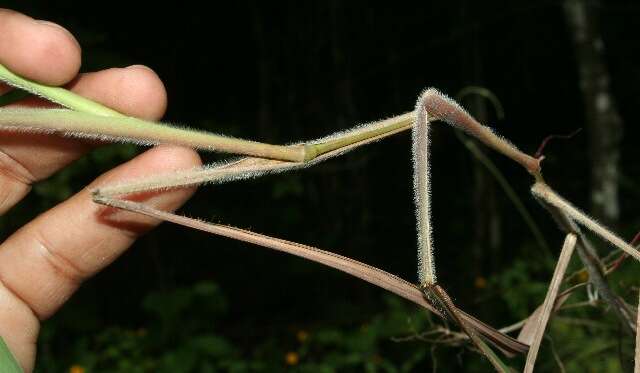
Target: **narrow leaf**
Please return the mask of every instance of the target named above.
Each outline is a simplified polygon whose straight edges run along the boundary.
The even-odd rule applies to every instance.
[[[530,346],[529,352],[527,356],[524,372],[529,373],[533,372],[537,356],[547,323],[549,319],[563,278],[567,267],[576,244],[577,238],[575,234],[568,234],[565,239],[552,279],[539,316],[533,340]]]
[[[537,326],[539,323],[540,317],[543,311],[544,304],[542,304],[536,308],[524,322],[524,323],[517,338],[517,340],[525,344],[530,345],[532,344],[535,336]],[[557,296],[552,311],[553,312],[557,311],[569,298],[573,292],[569,291],[565,291]]]
[[[113,198],[99,194],[100,190],[96,190],[93,197],[95,202],[105,205],[137,213],[198,230],[254,244],[293,255],[337,269],[394,293],[432,312],[440,317],[445,317],[442,313],[431,305],[425,298],[422,290],[415,285],[399,277],[356,260],[310,246],[284,240],[233,227],[203,221],[159,210],[141,203]],[[528,346],[524,344],[467,314],[463,310],[458,310],[458,316],[477,332],[484,336],[502,350],[510,354],[527,352]]]

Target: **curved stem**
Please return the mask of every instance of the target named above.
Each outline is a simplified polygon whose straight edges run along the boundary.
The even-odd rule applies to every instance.
[[[479,123],[460,106],[454,101],[434,88],[429,88],[423,92],[417,102],[415,110],[415,122],[412,133],[413,143],[412,147],[414,170],[414,190],[418,236],[418,277],[421,285],[436,284],[435,264],[433,255],[432,230],[430,215],[429,146],[429,117],[435,116],[449,124],[465,131],[490,147],[519,163],[536,178],[540,177],[540,159],[534,158],[522,152],[505,139],[498,136],[489,128]]]

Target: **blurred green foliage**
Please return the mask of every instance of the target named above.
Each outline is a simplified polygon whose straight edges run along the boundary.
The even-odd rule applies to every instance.
[[[491,368],[480,356],[468,351],[464,344],[438,345],[435,330],[449,325],[395,296],[387,295],[382,298],[384,305],[379,313],[362,317],[344,324],[289,325],[264,339],[243,344],[240,339],[225,335],[226,323],[230,323],[228,301],[217,284],[209,281],[167,291],[149,293],[141,302],[142,319],[134,326],[106,325],[87,334],[87,324],[73,322],[79,315],[62,311],[58,323],[46,323],[42,331],[37,372],[206,372],[273,372],[285,370],[295,372],[408,372],[430,370],[447,371],[463,370],[473,372],[486,372]],[[615,372],[633,364],[633,342],[622,338],[614,318],[602,315],[599,310],[587,307],[564,312],[553,321],[549,335],[544,342],[538,366],[539,371],[557,371],[560,361],[567,372]],[[494,277],[495,287],[509,289],[503,300],[515,315],[525,315],[536,303],[521,305],[523,299],[539,299],[545,292],[545,282],[535,282],[525,266],[516,266]],[[521,366],[523,359],[518,358],[508,363],[513,366]],[[578,293],[572,297],[574,302],[585,301]],[[61,338],[68,342],[59,346]]]
[[[371,372],[410,372],[429,358],[423,343],[394,342],[390,338],[414,334],[426,328],[430,321],[427,314],[394,297],[385,297],[385,312],[366,319],[361,325],[325,328],[288,328],[246,350],[219,333],[228,311],[225,298],[218,286],[211,282],[201,282],[187,288],[178,288],[171,291],[151,293],[141,302],[145,318],[138,327],[129,329],[118,326],[108,326],[92,335],[80,334],[63,348],[66,352],[63,359],[57,351],[47,349],[61,333],[75,335],[80,330],[74,330],[73,322],[63,328],[53,324],[45,324],[41,343],[42,347],[37,370],[44,372],[63,371],[67,369],[82,369],[87,372],[272,372],[288,368],[293,371],[308,372],[364,371]]]

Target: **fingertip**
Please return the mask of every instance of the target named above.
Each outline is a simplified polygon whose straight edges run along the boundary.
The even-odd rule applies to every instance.
[[[97,179],[86,188],[86,192],[93,194],[98,189],[104,186],[117,185],[128,182],[143,180],[150,177],[155,178],[162,175],[168,176],[177,171],[190,170],[202,165],[202,162],[198,153],[191,149],[172,145],[161,145],[151,149],[119,167],[103,175]],[[94,217],[99,223],[103,232],[111,232],[110,236],[118,240],[125,239],[130,242],[161,222],[157,219],[107,206],[94,205]],[[196,187],[168,188],[161,187],[160,189],[130,194],[125,198],[147,204],[164,211],[174,211],[187,201],[196,191]],[[126,247],[129,243],[120,245],[120,247]]]
[[[136,106],[141,118],[153,120],[157,120],[163,117],[167,107],[167,93],[163,82],[154,70],[147,66],[143,65],[133,65],[126,68],[129,76],[130,84],[135,85],[135,94],[132,94],[131,106]]]
[[[156,73],[148,67],[140,65],[135,65],[125,68],[113,68],[92,73],[82,74],[67,87],[76,93],[99,102],[120,112],[128,115],[150,120],[158,120],[164,115],[167,105],[167,95],[164,85]]]
[[[80,69],[81,59],[81,50],[77,41],[70,32],[61,26],[51,22],[34,20],[27,16],[10,10],[0,9],[0,62],[18,74],[39,82],[50,85],[62,85],[75,77]]]
[[[198,153],[193,149],[172,145],[159,145],[143,153],[126,163],[106,173],[98,178],[85,189],[91,194],[103,186],[134,180],[144,179],[146,177],[172,173],[176,171],[193,169],[202,165],[202,161]],[[162,202],[164,209],[171,210],[176,208],[190,197],[196,188],[181,188],[169,193],[159,193],[159,198],[165,200]]]
[[[57,86],[62,85],[70,81],[78,74],[81,64],[81,49],[79,44],[69,31],[59,25],[44,21],[37,21],[41,29],[45,30],[31,53],[33,57],[31,60],[39,65],[32,67],[33,79],[47,84]],[[46,61],[52,61],[51,65]]]
[[[46,28],[50,31],[53,31],[64,34],[62,36],[66,37],[69,41],[75,45],[78,50],[82,49],[81,48],[80,44],[70,31],[58,24],[50,21],[44,20],[35,20],[36,23]]]
[[[147,151],[134,160],[146,166],[151,172],[158,171],[171,171],[188,169],[202,165],[201,159],[198,153],[193,149],[174,145],[159,145]]]
[[[115,68],[92,73],[81,74],[65,87],[80,95],[103,104],[117,111],[127,115],[152,120],[160,119],[164,113],[167,105],[167,98],[164,86],[156,74],[149,68],[137,65],[127,68]],[[85,142],[79,142],[74,139],[27,133],[17,133],[11,136],[2,137],[0,141],[0,147],[10,158],[19,160],[20,164],[37,180],[45,178],[86,152],[91,147]],[[37,97],[31,97],[21,101],[19,105],[42,106],[48,104]],[[2,207],[2,198],[7,195],[0,192],[0,211],[15,202],[5,201],[6,205]],[[21,198],[20,194],[14,194],[14,198]]]

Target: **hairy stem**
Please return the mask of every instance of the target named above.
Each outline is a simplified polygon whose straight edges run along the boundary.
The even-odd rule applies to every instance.
[[[436,284],[436,277],[433,250],[431,215],[429,169],[429,119],[432,115],[453,126],[460,128],[490,147],[519,163],[530,173],[540,179],[540,160],[525,154],[508,141],[496,135],[492,130],[478,122],[453,100],[433,88],[429,88],[423,92],[416,103],[412,148],[414,171],[414,180],[413,178],[418,238],[418,276],[421,285]]]
[[[531,189],[534,195],[568,214],[572,219],[598,235],[602,238],[640,261],[640,252],[621,238],[578,209],[551,189],[548,185],[542,182],[536,182]]]
[[[416,117],[414,127],[412,133],[412,149],[414,176],[413,178],[414,196],[416,208],[416,218],[418,241],[418,277],[420,285],[434,285],[436,282],[436,271],[434,259],[431,217],[429,154],[429,120],[427,111],[424,104],[427,97],[433,95],[432,90],[427,90],[417,102],[415,112]]]
[[[483,125],[478,122],[453,100],[433,89],[428,89],[422,95],[420,100],[429,114],[437,117],[449,124],[460,128],[488,146],[510,158],[521,165],[530,173],[535,176],[538,176],[540,172],[540,160],[524,153],[507,140],[497,135],[488,127]]]
[[[13,108],[11,109],[0,109],[0,128],[31,132],[35,131],[54,132],[69,136],[92,138],[101,140],[133,142],[144,145],[153,145],[161,143],[169,143],[199,149],[231,153],[241,153],[259,157],[280,159],[291,161],[302,161],[304,157],[304,148],[300,146],[283,146],[273,145],[227,137],[209,133],[181,128],[131,117],[110,117],[63,109],[45,109]]]
[[[384,120],[368,124],[315,141],[305,145],[279,146],[231,138],[185,128],[175,127],[128,117],[102,105],[63,88],[44,85],[19,76],[0,64],[0,80],[11,86],[22,89],[70,109],[72,111],[25,109],[12,109],[12,111],[0,111],[0,127],[25,131],[59,132],[68,136],[86,137],[114,141],[124,141],[150,145],[161,143],[168,143],[201,149],[239,154],[295,162],[303,162],[312,160],[321,155],[345,148],[354,144],[396,133],[411,128],[412,122],[412,112]],[[119,118],[109,121],[104,117]]]
[[[311,160],[316,156],[340,149],[350,145],[356,143],[393,131],[401,129],[409,129],[413,123],[414,115],[413,111],[401,115],[369,124],[358,126],[345,132],[341,132],[310,142],[306,144],[307,152],[307,160]]]

